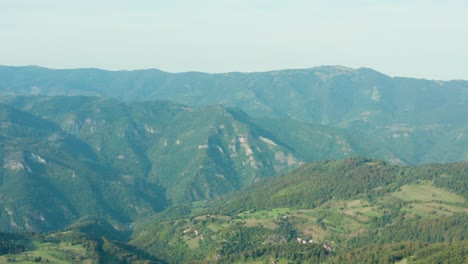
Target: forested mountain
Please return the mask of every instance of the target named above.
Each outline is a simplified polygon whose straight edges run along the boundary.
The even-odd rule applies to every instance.
[[[0,104],[0,159],[1,163],[0,172],[0,195],[2,200],[0,214],[0,227],[2,231],[15,231],[28,230],[33,231],[57,229],[67,225],[83,216],[90,215],[100,215],[123,228],[137,218],[162,209],[166,205],[163,189],[158,185],[143,178],[138,178],[131,182],[121,176],[116,169],[99,162],[99,158],[95,151],[87,144],[60,129],[58,125],[24,112]]]
[[[157,70],[109,71],[95,69],[53,70],[34,66],[24,67],[0,67],[0,232],[14,232],[18,234],[0,233],[0,261],[40,261],[98,263],[264,263],[386,263],[467,262],[468,198],[468,81],[437,81],[391,77],[367,68],[353,69],[337,66],[253,73],[210,74],[197,72],[169,73]]]
[[[305,123],[289,119],[260,119],[250,117],[240,109],[228,108],[218,105],[196,108],[167,101],[125,102],[99,97],[71,96],[3,96],[0,101],[9,105],[2,105],[2,147],[2,193],[6,198],[1,220],[3,230],[46,230],[62,227],[83,216],[100,215],[123,228],[127,228],[135,220],[169,206],[194,201],[215,198],[234,190],[238,190],[266,177],[280,174],[309,161],[344,158],[357,155],[381,158],[397,163],[407,163],[413,156],[422,157],[435,153],[427,150],[433,148],[439,153],[450,147],[446,160],[462,160],[468,148],[462,138],[458,141],[447,140],[431,142],[433,135],[410,137],[403,139],[377,133],[372,136],[355,128],[336,128]],[[121,201],[117,204],[110,206],[110,201]],[[90,197],[82,202],[83,193]],[[26,177],[9,176],[19,174]],[[34,195],[30,195],[34,185]]]
[[[114,176],[129,182],[143,178],[155,183],[159,183],[167,189],[167,198],[173,203],[212,198],[247,185],[262,177],[275,175],[284,171],[291,167],[296,167],[304,161],[288,145],[277,143],[268,132],[251,122],[242,112],[217,106],[196,109],[170,102],[158,102],[126,103],[94,97],[14,97],[9,103],[52,122],[65,133],[76,138],[85,143],[96,157],[96,161],[115,170]]]
[[[206,204],[197,203],[183,208],[176,208],[163,212],[148,220],[140,227],[131,243],[151,254],[162,257],[172,263],[185,262],[221,262],[288,261],[320,263],[394,263],[403,260],[423,263],[429,259],[441,259],[443,264],[450,260],[454,263],[464,263],[467,244],[463,241],[468,234],[467,181],[468,163],[461,163],[407,167],[396,166],[385,162],[357,157],[340,161],[329,161],[307,164],[283,176],[266,179],[247,188]]]
[[[196,107],[217,104],[238,107],[250,114],[256,116],[291,118],[314,123],[336,126],[349,126],[352,122],[360,121],[374,125],[385,126],[400,124],[407,124],[411,127],[424,125],[441,124],[461,125],[460,120],[467,121],[468,81],[435,81],[419,79],[391,77],[367,68],[354,69],[337,66],[325,66],[308,69],[269,71],[271,72],[210,74],[197,72],[169,73],[154,69],[131,71],[107,71],[96,69],[55,70],[33,66],[25,67],[15,67],[1,66],[0,71],[0,93],[5,94],[83,95],[97,95],[114,98],[125,101],[170,100]]]
[[[346,128],[352,133],[366,138],[365,142],[359,139],[351,151],[403,164],[417,164],[441,162],[467,161],[468,105],[468,81],[435,81],[419,79],[391,77],[367,68],[353,69],[337,66],[322,66],[309,69],[283,70],[267,72],[210,74],[197,72],[177,73],[169,73],[154,69],[131,71],[107,71],[96,69],[55,70],[33,66],[23,67],[0,66],[0,94],[7,95],[30,94],[57,95],[91,95],[128,101],[169,100],[197,108],[219,104],[240,109],[253,117],[291,119],[319,125]]]
[[[125,228],[138,217],[161,209],[168,205],[215,197],[250,184],[263,177],[275,175],[300,165],[304,159],[292,148],[278,141],[267,131],[256,125],[241,111],[215,106],[199,109],[193,109],[186,106],[168,102],[125,103],[94,97],[34,97],[9,97],[9,103],[36,115],[2,105],[2,147],[1,160],[2,194],[5,198],[2,213],[2,230],[46,230],[60,228],[83,216],[90,215],[99,215]],[[314,152],[322,152],[339,157],[346,156],[339,151],[339,145],[332,144],[317,147]],[[317,137],[330,143],[320,129],[316,129]]]

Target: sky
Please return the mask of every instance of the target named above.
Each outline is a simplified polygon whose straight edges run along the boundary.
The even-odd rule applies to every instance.
[[[468,1],[460,0],[254,0],[99,0],[0,0],[0,65],[37,65],[52,68],[99,68],[112,70],[157,68],[169,72],[199,71],[215,73],[237,71],[247,72],[299,68],[309,68],[322,65],[340,65],[353,68],[368,67],[389,75],[443,80],[458,79],[468,79]]]

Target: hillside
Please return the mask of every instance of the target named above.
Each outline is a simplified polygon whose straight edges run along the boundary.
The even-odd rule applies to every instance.
[[[187,207],[170,209],[147,220],[140,225],[131,243],[149,253],[161,257],[171,263],[195,261],[199,262],[222,261],[232,262],[293,261],[303,261],[333,263],[369,261],[373,260],[381,263],[394,263],[405,259],[408,263],[437,258],[451,251],[454,255],[444,255],[458,263],[463,257],[468,245],[463,241],[468,233],[468,214],[466,176],[468,164],[463,163],[409,167],[400,167],[376,160],[361,158],[352,158],[342,161],[330,161],[306,164],[284,176],[266,179],[240,192],[233,193],[207,204],[197,203]]]
[[[102,220],[89,219],[75,223],[63,230],[44,234],[30,233],[22,233],[16,234],[0,233],[0,263],[110,263],[144,263],[148,264],[165,263],[157,258],[149,256],[136,248],[122,241],[116,240],[115,237],[119,232],[112,228],[112,226]]]
[[[195,72],[179,73],[169,73],[154,69],[130,71],[109,71],[94,69],[55,70],[38,67],[16,67],[0,66],[0,95],[90,95],[116,99],[125,102],[160,100],[174,101],[196,109],[220,104],[227,108],[240,109],[255,118],[277,119],[277,123],[270,123],[267,130],[279,130],[278,122],[290,124],[293,120],[330,128],[345,128],[348,136],[345,140],[334,140],[343,143],[342,148],[351,155],[355,154],[391,161],[398,164],[411,165],[446,162],[468,161],[468,126],[467,81],[439,81],[393,77],[366,68],[354,69],[337,66],[324,66],[306,69],[272,71],[268,72],[211,74]],[[302,140],[310,145],[318,141]],[[339,157],[323,155],[325,159]],[[305,126],[296,122],[293,126]],[[307,157],[311,153],[302,153]]]
[[[467,246],[466,242],[468,217],[466,172],[468,168],[468,163],[436,164],[413,167],[396,166],[386,162],[359,157],[355,157],[341,161],[326,161],[305,164],[287,174],[263,179],[240,191],[234,192],[210,201],[201,201],[169,208],[152,216],[141,218],[134,225],[135,229],[118,230],[101,217],[86,217],[59,231],[31,236],[27,234],[0,234],[5,239],[0,249],[9,250],[0,254],[0,260],[25,260],[33,261],[37,258],[61,261],[76,259],[83,261],[111,261],[115,263],[191,262],[204,263],[258,263],[274,261],[278,263],[298,262],[327,263],[357,262],[362,263],[397,263],[401,261],[408,263],[421,263],[438,260],[442,263],[465,263]],[[126,244],[129,234],[132,240]]]
[[[358,155],[384,159],[393,163],[413,163],[426,157],[437,157],[442,160],[465,160],[468,148],[463,134],[454,140],[445,137],[451,133],[420,134],[420,131],[405,132],[405,127],[391,128],[393,134],[388,134],[385,129],[368,130],[367,126],[361,127],[338,128],[286,119],[253,118],[238,108],[229,108],[218,105],[196,108],[168,101],[138,102],[125,102],[99,97],[73,96],[4,96],[0,101],[8,105],[2,105],[0,143],[4,150],[0,155],[2,161],[0,194],[5,197],[4,207],[0,214],[1,230],[48,230],[60,228],[84,216],[99,215],[123,229],[130,228],[134,221],[170,206],[174,206],[193,201],[217,198],[231,191],[239,190],[265,178],[283,173],[299,166],[305,162],[330,159],[341,159]],[[109,201],[120,201],[116,205]],[[404,133],[412,134],[407,138]]]
[[[85,215],[101,215],[124,230],[136,218],[161,210],[166,203],[165,197],[161,187],[144,179],[137,179],[133,182],[129,182],[120,177],[116,177],[116,170],[99,162],[98,155],[90,146],[73,136],[62,131],[58,125],[40,118],[4,105],[0,105],[0,146],[2,150],[0,154],[0,195],[2,199],[0,214],[0,230],[5,231],[19,231],[23,230],[40,231],[61,228]]]
[[[100,163],[115,170],[123,180],[131,182],[135,179],[143,178],[149,181],[160,183],[166,190],[168,200],[176,204],[192,200],[209,199],[250,184],[260,178],[281,173],[292,167],[300,165],[303,161],[286,145],[273,142],[268,132],[240,117],[232,111],[220,106],[213,106],[197,109],[170,102],[160,102],[126,103],[94,97],[34,97],[14,97],[7,103],[53,122],[65,132],[79,139],[89,145]]]
[[[43,231],[61,228],[82,217],[93,215],[102,217],[122,229],[129,229],[135,220],[169,206],[196,200],[213,198],[249,185],[262,178],[278,174],[300,165],[304,160],[287,145],[276,143],[271,134],[252,123],[239,112],[218,106],[196,109],[170,102],[125,103],[94,97],[36,97],[10,97],[10,103],[28,112],[2,105],[1,118],[0,143],[2,147],[0,175],[1,179],[0,192],[4,200],[0,214],[1,231]]]

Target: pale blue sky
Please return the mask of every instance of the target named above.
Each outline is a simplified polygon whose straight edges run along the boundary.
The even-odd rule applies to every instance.
[[[468,1],[456,0],[325,0],[321,1],[291,0],[286,1],[264,0],[175,0],[171,1],[153,0],[0,0],[0,65],[37,65],[54,68],[71,68],[92,67],[115,70],[128,69],[158,68],[169,72],[194,71],[216,72],[239,71],[260,71],[293,68],[308,68],[321,65],[341,65],[351,67],[369,67],[393,76],[405,76],[435,79],[468,79]]]

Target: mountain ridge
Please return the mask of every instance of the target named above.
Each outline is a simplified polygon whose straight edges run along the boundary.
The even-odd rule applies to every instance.
[[[332,69],[346,71],[365,71],[372,72],[387,76],[391,78],[411,79],[422,80],[446,82],[468,81],[468,79],[439,79],[424,77],[417,77],[394,75],[390,75],[378,70],[366,66],[360,67],[350,67],[342,65],[323,65],[300,68],[287,68],[267,70],[249,71],[237,71],[237,70],[221,72],[212,72],[192,70],[186,71],[168,71],[161,69],[152,67],[148,68],[122,69],[109,69],[93,67],[59,68],[42,66],[40,65],[0,65],[0,68],[32,68],[56,71],[70,71],[75,70],[82,71],[93,70],[105,72],[139,72],[150,71],[174,74],[197,73],[212,75],[239,74],[274,73],[285,71],[301,71],[325,69]]]
[[[333,66],[325,66],[307,69],[271,71],[267,72],[210,74],[197,72],[171,73],[155,70],[129,71],[110,71],[90,69],[51,70],[46,68],[8,67],[0,67],[0,94],[87,95],[109,97],[124,101],[170,100],[194,107],[221,104],[231,107],[238,107],[255,117],[269,117],[292,118],[307,122],[343,127],[348,126],[357,121],[367,122],[375,126],[403,123],[430,124],[441,122],[453,122],[452,116],[460,117],[460,113],[467,111],[467,93],[468,81],[433,81],[421,79],[391,77],[368,68],[353,69]],[[415,112],[426,112],[430,114],[415,118]]]

